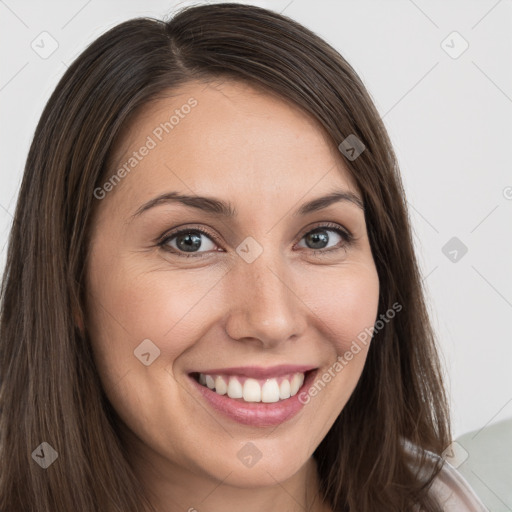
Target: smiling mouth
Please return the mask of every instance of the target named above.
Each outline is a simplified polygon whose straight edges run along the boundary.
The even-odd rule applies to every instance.
[[[190,374],[192,378],[202,386],[207,388],[220,395],[225,395],[234,400],[241,402],[256,403],[260,402],[265,403],[274,403],[284,401],[296,395],[302,386],[307,375],[315,370],[310,370],[305,372],[293,372],[275,377],[262,379],[252,378],[241,375],[205,374],[197,372]]]

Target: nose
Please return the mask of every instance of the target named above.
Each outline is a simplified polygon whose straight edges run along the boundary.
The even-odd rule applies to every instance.
[[[290,272],[284,264],[276,264],[278,257],[272,257],[268,251],[264,251],[253,263],[239,261],[236,268],[230,272],[230,282],[226,291],[229,295],[230,312],[227,319],[225,328],[227,333],[231,338],[248,343],[258,344],[266,348],[273,348],[291,339],[300,337],[306,329],[308,308],[301,298]]]

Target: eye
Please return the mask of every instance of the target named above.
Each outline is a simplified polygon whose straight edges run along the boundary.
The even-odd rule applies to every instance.
[[[168,234],[157,245],[169,252],[177,255],[181,257],[203,257],[207,253],[212,251],[219,252],[214,249],[217,245],[213,242],[215,236],[203,229],[192,227],[175,231]],[[307,232],[302,237],[310,247],[305,247],[313,250],[314,255],[323,255],[330,254],[344,248],[352,242],[353,238],[350,233],[336,224],[329,223],[318,226]],[[331,241],[331,237],[327,234],[328,232],[335,233],[334,240],[337,244],[326,250],[326,245]],[[209,242],[205,248],[202,238],[206,238]],[[199,251],[200,247],[205,250]]]
[[[351,234],[336,224],[329,224],[331,223],[321,225],[307,232],[301,239],[305,239],[307,244],[309,244],[308,248],[313,249],[313,254],[325,255],[330,254],[344,248],[352,242],[353,238]],[[329,248],[328,243],[331,242],[331,236],[327,235],[328,232],[335,233],[333,240],[335,244]]]
[[[197,253],[196,249],[198,249],[204,245],[201,238],[205,237],[210,240],[211,245],[215,248],[215,244],[212,241],[213,235],[202,229],[196,228],[188,228],[173,232],[172,232],[161,241],[158,245],[171,253],[186,257],[203,256],[204,251]],[[207,244],[207,250],[211,250],[211,246],[209,249]]]

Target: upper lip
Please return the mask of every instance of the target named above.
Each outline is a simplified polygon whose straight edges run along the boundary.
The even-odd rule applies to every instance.
[[[194,373],[200,373],[208,375],[235,375],[244,376],[250,378],[257,378],[261,379],[273,377],[277,377],[288,374],[297,373],[304,373],[317,367],[310,365],[276,365],[278,366],[266,367],[250,366],[240,367],[218,368],[197,371]]]

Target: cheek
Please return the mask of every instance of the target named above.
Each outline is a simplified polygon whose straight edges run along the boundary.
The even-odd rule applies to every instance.
[[[174,361],[202,338],[211,304],[208,292],[223,275],[222,271],[205,273],[192,269],[186,272],[163,269],[162,265],[150,266],[134,262],[138,255],[124,258],[116,255],[116,265],[91,264],[88,283],[88,324],[99,369],[108,380],[117,381],[129,371],[142,377],[147,368],[136,356],[145,346],[149,349],[152,368],[166,369],[172,374]],[[97,262],[110,261],[104,254]]]
[[[355,263],[342,269],[331,272],[327,275],[316,279],[316,286],[311,286],[308,295],[308,300],[318,319],[318,329],[324,333],[324,337],[336,349],[337,355],[341,355],[351,348],[353,342],[365,338],[365,334],[373,327],[378,313],[379,291],[379,281],[377,272],[372,260],[372,263]],[[366,334],[367,342],[371,337]]]
[[[311,317],[317,319],[316,327],[321,332],[324,346],[323,352],[330,355],[325,365],[321,367],[310,387],[302,392],[298,399],[310,409],[311,425],[316,421],[321,426],[318,430],[312,429],[308,433],[315,447],[321,442],[347,403],[358,382],[364,367],[371,338],[371,330],[374,326],[378,311],[379,291],[379,278],[372,260],[369,264],[360,263],[347,265],[341,270],[330,269],[330,275],[317,276],[315,287],[308,286],[307,305],[316,313]]]
[[[111,259],[103,257],[90,265],[88,284],[87,324],[96,364],[106,395],[121,419],[144,439],[160,437],[165,438],[165,429],[161,427],[161,433],[156,434],[150,425],[164,425],[173,432],[187,430],[185,420],[178,415],[166,416],[167,410],[164,404],[173,402],[178,410],[183,398],[180,394],[181,386],[177,385],[174,376],[174,363],[201,338],[206,313],[205,304],[208,291],[214,284],[216,280],[204,279],[200,282],[188,272],[175,272],[139,265],[131,259],[116,256],[117,266],[98,264]],[[168,443],[164,438],[162,445]]]
[[[322,302],[318,296],[319,310],[319,316],[324,325],[325,338],[330,341],[336,352],[330,367],[337,374],[343,372],[344,376],[337,381],[344,381],[346,385],[355,385],[362,371],[371,339],[371,333],[377,317],[379,297],[379,281],[377,271],[372,261],[371,264],[358,263],[352,265],[339,275],[336,280],[327,280],[325,284],[326,292],[326,298]]]

